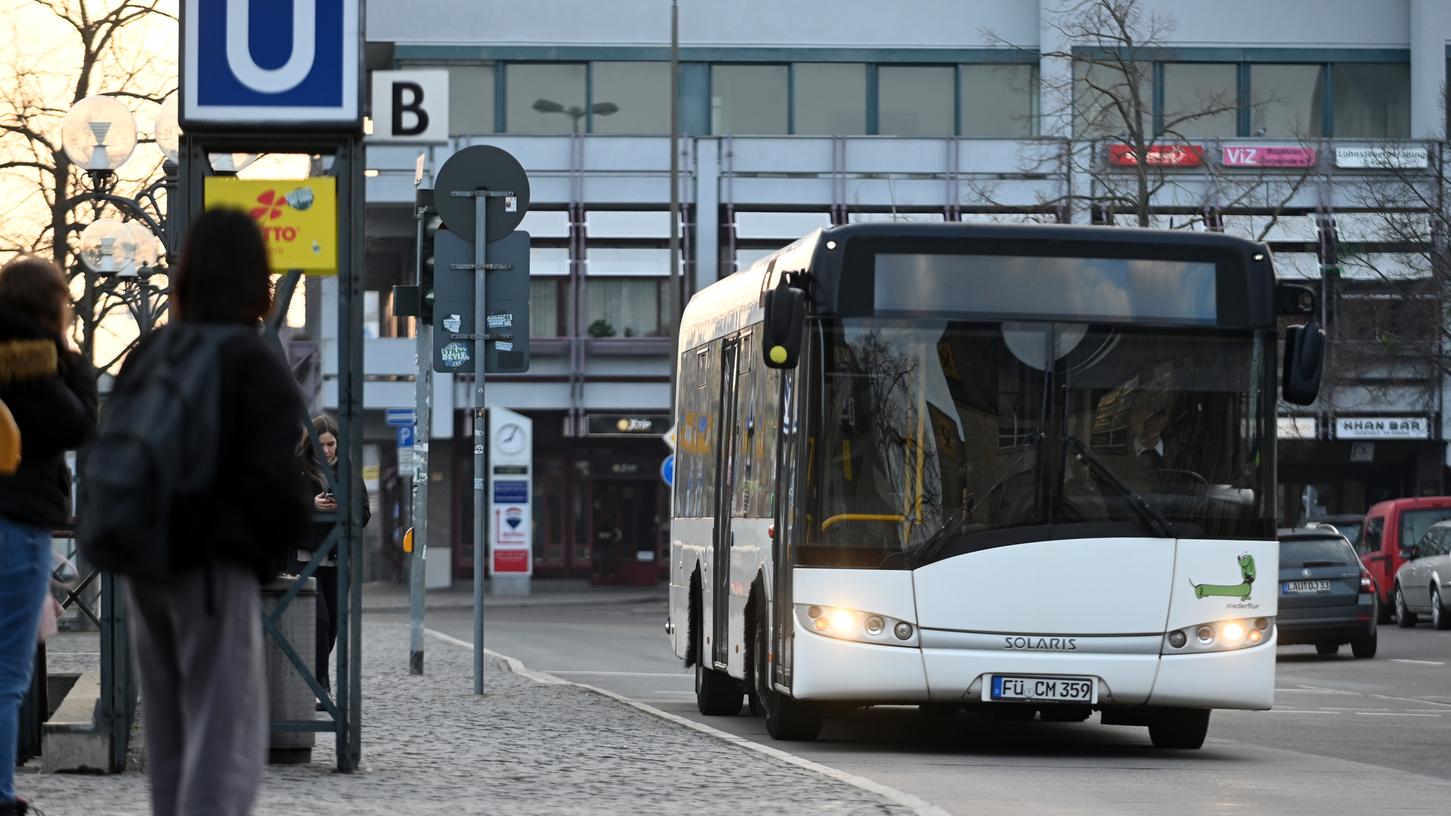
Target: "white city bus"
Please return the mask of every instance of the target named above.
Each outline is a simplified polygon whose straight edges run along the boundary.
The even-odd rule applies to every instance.
[[[1222,235],[1060,226],[862,224],[816,232],[695,295],[680,329],[669,620],[674,652],[695,668],[697,705],[706,714],[736,715],[747,698],[777,739],[814,739],[825,716],[863,705],[915,704],[939,710],[971,709],[1008,718],[1080,721],[1099,711],[1107,724],[1144,725],[1158,747],[1198,748],[1213,708],[1265,709],[1273,702],[1276,639],[1275,422],[1279,317],[1313,312],[1313,293],[1277,283],[1264,246]],[[1284,398],[1306,404],[1318,388],[1322,333],[1312,324],[1285,331]]]

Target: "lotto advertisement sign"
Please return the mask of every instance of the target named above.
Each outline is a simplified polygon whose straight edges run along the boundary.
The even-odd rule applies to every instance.
[[[338,233],[335,178],[321,177],[296,180],[246,180],[233,177],[208,177],[205,181],[205,204],[207,208],[230,207],[249,213],[258,224],[266,240],[274,274],[297,269],[312,275],[331,275],[336,273]]]

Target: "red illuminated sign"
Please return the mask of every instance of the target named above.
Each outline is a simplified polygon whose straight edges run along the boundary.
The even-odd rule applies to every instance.
[[[1145,155],[1145,164],[1149,166],[1188,167],[1203,165],[1204,148],[1197,145],[1153,145],[1146,148]],[[1138,157],[1132,145],[1125,144],[1109,145],[1109,163],[1118,166],[1137,166]]]

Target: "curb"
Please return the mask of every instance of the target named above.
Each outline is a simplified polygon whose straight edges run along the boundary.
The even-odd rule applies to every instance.
[[[674,714],[605,689],[564,679],[552,674],[527,669],[520,660],[485,648],[485,654],[504,662],[510,671],[541,684],[572,686],[601,696],[662,720],[676,724],[739,747],[805,770],[811,771],[874,794],[919,816],[952,816],[945,810],[914,795],[849,772],[843,771]],[[470,650],[474,649],[473,644],[431,629],[425,629],[425,634],[444,642]]]
[[[668,596],[662,594],[644,595],[587,597],[571,596],[562,597],[536,596],[515,598],[485,596],[484,609],[509,608],[523,608],[541,606],[587,606],[649,603],[668,600]],[[426,601],[424,611],[465,611],[473,609],[472,597],[453,601],[436,602]],[[370,605],[365,601],[362,611],[366,614],[376,612],[410,612],[412,607],[407,603]]]

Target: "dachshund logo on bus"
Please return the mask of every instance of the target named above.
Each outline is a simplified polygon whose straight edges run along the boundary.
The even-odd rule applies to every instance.
[[[1190,579],[1191,585],[1194,589],[1196,598],[1200,599],[1213,596],[1220,597],[1236,598],[1242,601],[1247,601],[1250,597],[1253,583],[1256,577],[1256,569],[1253,557],[1247,553],[1237,556],[1242,578],[1242,582],[1238,584],[1196,584]]]

